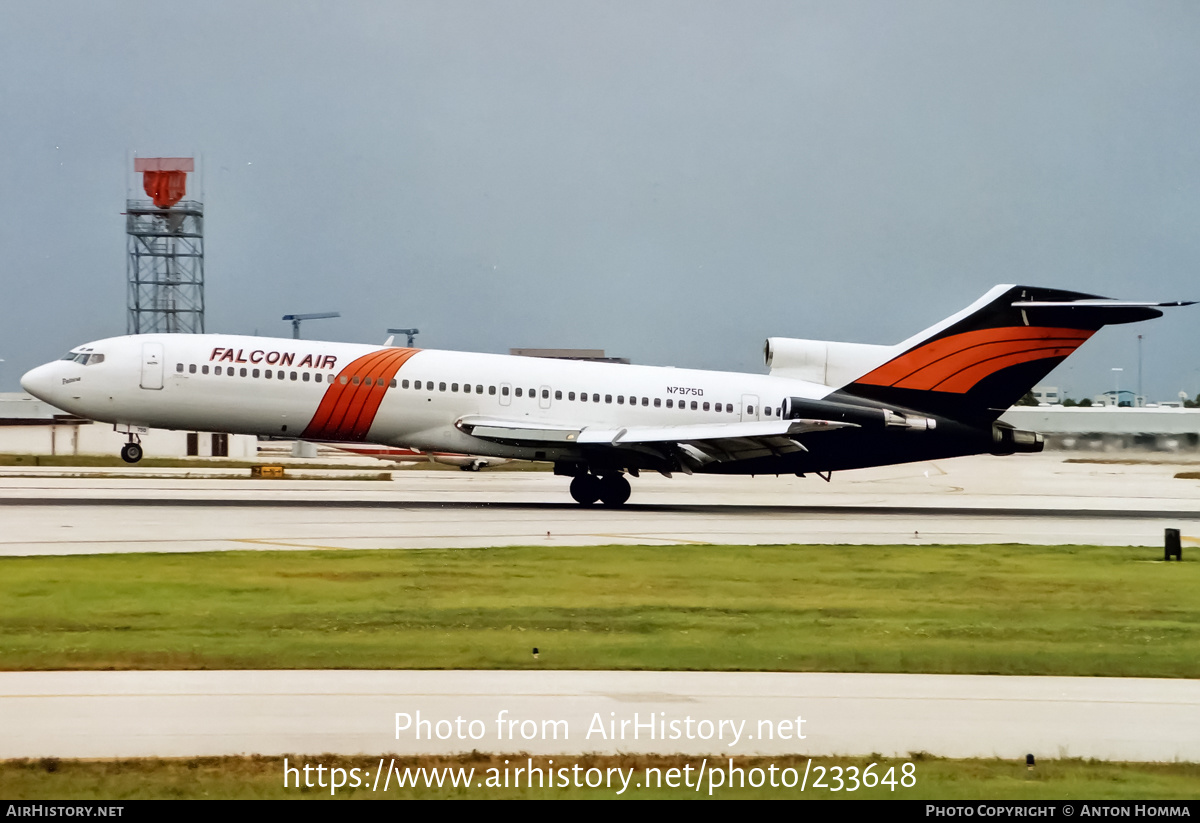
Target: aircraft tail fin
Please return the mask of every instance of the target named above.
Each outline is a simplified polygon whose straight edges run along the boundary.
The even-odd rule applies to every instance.
[[[1186,305],[1191,303],[1153,303],[1117,301],[1082,293],[1044,288],[1005,285],[995,287],[969,307],[892,348],[887,359],[841,387],[839,393],[965,421],[982,422],[995,420],[1100,328],[1107,325],[1136,322],[1161,316],[1163,307]]]

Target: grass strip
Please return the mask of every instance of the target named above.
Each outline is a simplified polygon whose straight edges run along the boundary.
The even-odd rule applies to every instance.
[[[579,669],[825,671],[1200,678],[1200,563],[1164,563],[1155,549],[1075,546],[796,546],[538,547],[456,550],[249,552],[0,558],[0,670],[368,668],[372,669]]]
[[[1022,762],[993,759],[953,760],[915,754],[906,759],[872,757],[814,757],[796,756],[733,758],[731,773],[729,757],[600,755],[533,757],[523,754],[470,754],[454,757],[402,757],[383,755],[384,771],[398,770],[406,785],[392,772],[390,782],[374,779],[381,759],[377,756],[287,755],[287,767],[297,769],[288,788],[283,787],[285,757],[217,757],[96,761],[44,759],[0,762],[0,795],[9,800],[264,799],[365,799],[502,798],[591,799],[749,798],[1007,800],[1013,799],[1192,800],[1200,794],[1200,765],[1179,763],[1119,763],[1075,759],[1040,761],[1032,771]],[[330,769],[343,769],[342,788],[332,789]],[[870,774],[887,782],[866,787],[861,778],[873,763]],[[459,786],[454,787],[448,770],[458,770]],[[695,790],[700,766],[707,768]],[[443,785],[439,787],[434,771],[440,771]],[[799,788],[807,769],[808,785]]]

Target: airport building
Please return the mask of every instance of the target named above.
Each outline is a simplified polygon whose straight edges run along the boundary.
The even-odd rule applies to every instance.
[[[10,454],[61,455],[118,455],[127,440],[127,434],[115,431],[113,426],[68,415],[53,407],[22,392],[0,394],[0,453]],[[249,460],[256,459],[258,451],[258,440],[255,436],[147,429],[140,437],[148,455],[156,457],[226,457]]]

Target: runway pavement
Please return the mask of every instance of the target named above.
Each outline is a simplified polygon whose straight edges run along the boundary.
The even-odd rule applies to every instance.
[[[576,506],[567,495],[567,479],[544,472],[396,472],[392,481],[198,479],[154,469],[165,477],[61,476],[67,472],[0,471],[1,555],[73,554],[140,551],[175,552],[242,550],[471,548],[488,546],[719,543],[778,544],[793,543],[902,544],[1019,542],[1040,544],[1161,545],[1164,527],[1181,528],[1186,537],[1200,537],[1200,481],[1174,479],[1180,465],[1068,463],[1061,454],[963,458],[837,474],[829,484],[815,477],[644,476],[635,479],[631,502],[620,509]]]
[[[339,671],[241,672],[65,672],[0,674],[0,758],[55,756],[85,758],[259,754],[429,754],[480,751],[556,754],[676,753],[701,755],[872,754],[903,758],[916,751],[951,757],[1055,758],[1074,757],[1142,761],[1200,761],[1200,682],[1183,680],[863,674],[649,672]]]

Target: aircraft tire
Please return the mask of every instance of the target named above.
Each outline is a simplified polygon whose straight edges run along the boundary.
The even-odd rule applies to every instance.
[[[610,507],[617,507],[622,505],[629,499],[631,492],[631,487],[624,475],[619,473],[600,477],[600,498],[604,505]]]
[[[121,454],[122,459],[128,463],[136,463],[142,459],[143,455],[143,450],[139,443],[127,443],[122,447]]]
[[[575,476],[570,485],[570,492],[574,500],[581,505],[586,506],[592,505],[600,499],[603,487],[601,479],[591,473]]]

